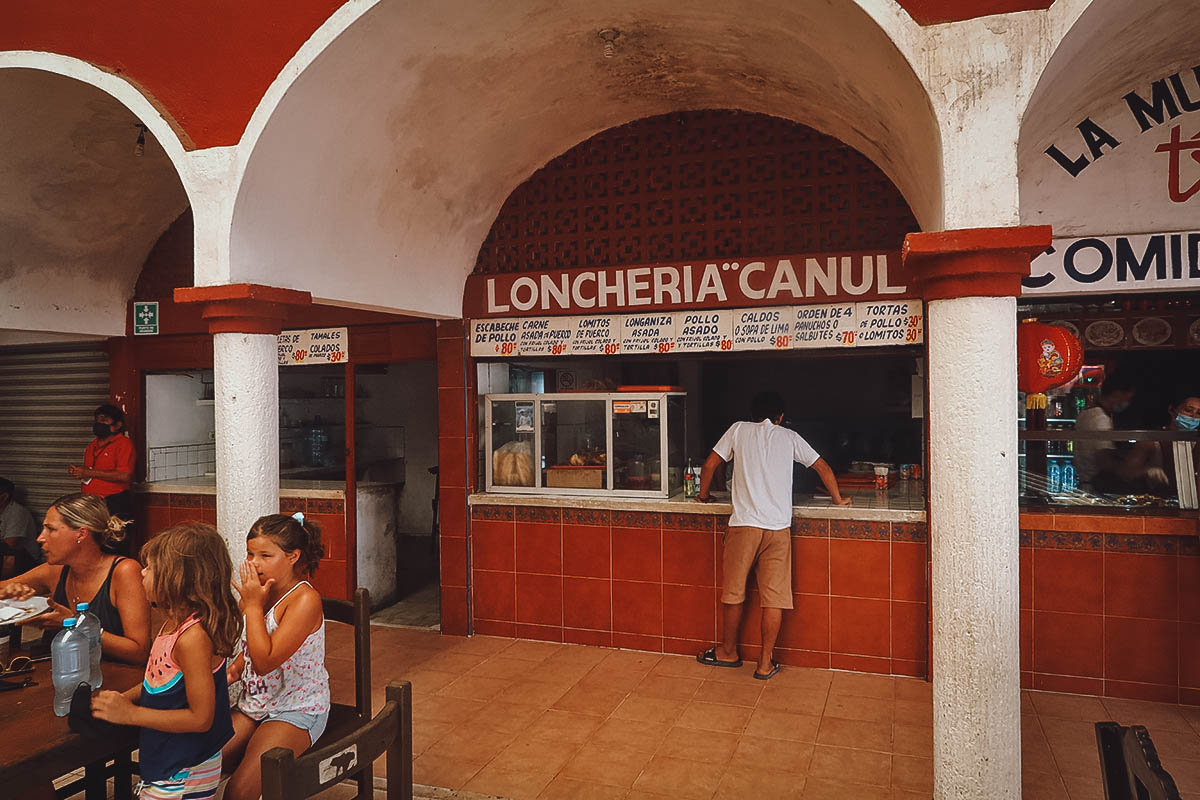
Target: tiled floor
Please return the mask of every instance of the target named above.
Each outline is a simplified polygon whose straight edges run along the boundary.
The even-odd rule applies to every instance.
[[[752,680],[750,664],[741,670],[706,667],[687,657],[487,637],[455,638],[422,631],[375,627],[373,633],[375,697],[378,704],[389,680],[409,679],[414,685],[414,772],[417,783],[503,797],[653,800],[695,798],[926,798],[932,795],[932,709],[930,685],[919,680],[787,667],[767,683]],[[1200,795],[1200,708],[1027,691],[1022,698],[1025,800],[1102,800],[1092,722],[1106,719],[1146,725],[1185,797]],[[350,701],[353,692],[347,632],[331,629],[329,664],[335,699]]]

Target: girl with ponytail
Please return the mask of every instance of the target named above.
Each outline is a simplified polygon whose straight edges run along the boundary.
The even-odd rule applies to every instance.
[[[229,665],[229,681],[243,680],[243,691],[233,715],[234,735],[223,751],[226,765],[238,765],[226,787],[225,800],[248,800],[261,796],[261,755],[274,747],[287,747],[298,756],[318,740],[328,720],[330,702],[328,674],[325,668],[325,627],[320,594],[306,579],[316,571],[323,551],[318,527],[301,513],[266,515],[255,522],[247,536],[247,560],[241,565],[239,590],[245,622],[241,654]]]

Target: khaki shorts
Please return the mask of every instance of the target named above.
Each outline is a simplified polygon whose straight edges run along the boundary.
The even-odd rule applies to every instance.
[[[750,570],[754,569],[759,590],[761,607],[768,608],[793,609],[791,530],[787,529],[771,531],[749,526],[729,528],[724,536],[724,555],[723,559],[724,587],[720,601],[725,604],[736,604],[744,602],[746,585]]]

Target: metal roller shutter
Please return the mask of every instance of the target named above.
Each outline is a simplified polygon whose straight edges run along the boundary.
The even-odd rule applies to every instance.
[[[105,342],[89,342],[60,345],[0,347],[0,407],[3,411],[4,430],[0,437],[0,474],[17,485],[18,498],[40,519],[51,502],[63,494],[79,490],[79,482],[67,474],[68,465],[81,463],[83,451],[92,438],[91,427],[95,408],[109,399],[109,366]]]

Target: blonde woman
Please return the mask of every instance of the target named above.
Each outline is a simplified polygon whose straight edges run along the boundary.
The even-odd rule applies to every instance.
[[[141,567],[136,561],[106,552],[123,538],[126,522],[110,514],[104,500],[97,495],[71,494],[57,499],[47,511],[38,541],[46,558],[45,563],[0,584],[0,598],[24,599],[36,595],[49,596],[51,609],[26,623],[51,631],[61,628],[63,619],[74,616],[76,603],[88,602],[90,611],[98,617],[103,628],[101,644],[104,658],[134,664],[145,664],[150,650],[150,608],[142,582]]]

